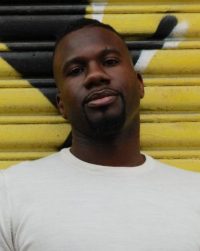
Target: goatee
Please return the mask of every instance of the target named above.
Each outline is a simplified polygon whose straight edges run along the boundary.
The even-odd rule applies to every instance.
[[[103,140],[108,139],[113,137],[118,133],[120,132],[123,127],[125,122],[126,114],[125,103],[123,98],[121,95],[121,108],[118,114],[112,115],[107,115],[106,112],[107,107],[106,109],[105,107],[105,116],[104,116],[100,119],[96,121],[91,121],[86,112],[84,112],[90,128],[91,130],[91,135],[96,139],[101,139]],[[103,110],[102,108],[102,112],[104,112]]]

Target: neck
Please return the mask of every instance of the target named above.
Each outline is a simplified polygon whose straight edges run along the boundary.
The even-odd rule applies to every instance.
[[[144,156],[140,152],[139,126],[138,124],[137,128],[131,128],[116,135],[111,137],[107,137],[99,139],[94,139],[73,131],[73,140],[72,144],[71,151],[76,157],[86,162],[99,165],[114,166],[136,166],[141,165],[144,161]]]

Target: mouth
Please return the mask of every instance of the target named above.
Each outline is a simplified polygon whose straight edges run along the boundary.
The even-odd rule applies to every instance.
[[[103,90],[95,91],[91,93],[85,98],[84,103],[85,104],[90,108],[97,108],[107,106],[115,102],[115,101],[119,95],[119,92],[115,91],[116,90],[106,89],[101,89]]]

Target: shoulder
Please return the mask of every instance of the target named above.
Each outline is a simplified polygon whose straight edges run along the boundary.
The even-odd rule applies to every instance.
[[[27,170],[27,167],[29,172],[32,170],[32,171],[36,171],[38,169],[42,170],[40,169],[50,168],[59,162],[61,162],[61,152],[57,152],[48,156],[38,159],[34,160],[24,161],[18,164],[12,166],[4,170],[6,174],[9,174],[17,172],[22,172]]]
[[[200,190],[200,173],[196,172],[189,171],[169,165],[163,163],[148,156],[147,155],[147,160],[152,166],[151,170],[146,177],[146,183],[148,184],[150,183],[154,190],[161,192],[163,198],[167,200],[171,197],[175,198],[174,201],[182,201],[185,206],[192,208],[199,211],[200,207],[200,196],[199,198]]]
[[[198,189],[199,193],[200,191],[200,173],[186,170],[173,166],[166,164],[154,159],[146,154],[147,158],[146,159],[148,164],[149,162],[152,167],[152,170],[155,170],[150,174],[149,178],[151,177],[163,184],[170,184],[178,188],[180,186],[188,190],[193,189]]]
[[[196,177],[200,177],[200,172],[190,171],[192,170],[187,170],[171,165],[161,162],[161,161],[154,158],[146,154],[145,155],[146,159],[146,163],[149,165],[154,167],[154,168],[158,170],[156,171],[165,172],[173,175],[177,174],[178,175],[190,175]]]
[[[55,173],[56,172],[64,166],[61,155],[61,152],[57,152],[49,156],[39,159],[31,161],[26,161],[10,167],[1,171],[1,175],[5,181],[6,182],[12,184],[26,183],[35,181],[43,179],[46,177],[53,177]],[[2,182],[1,179],[0,182]]]

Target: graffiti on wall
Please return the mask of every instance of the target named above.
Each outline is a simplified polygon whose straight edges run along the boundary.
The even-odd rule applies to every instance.
[[[55,115],[55,120],[53,123],[65,123],[59,119],[56,107],[56,102],[55,97],[57,92],[53,78],[52,69],[52,53],[56,37],[60,33],[67,22],[86,16],[86,3],[81,4],[72,4],[65,7],[60,7],[54,8],[51,6],[45,9],[37,7],[33,8],[24,5],[16,9],[4,8],[4,14],[0,18],[0,85],[3,91],[1,95],[7,95],[12,102],[9,106],[2,103],[8,101],[7,97],[0,104],[1,114],[9,115],[15,115],[19,122],[21,117],[24,122],[26,117],[40,115],[38,125],[45,115],[49,119]],[[120,20],[118,24],[116,20],[120,15],[103,14],[106,9],[106,5],[99,5],[91,4],[94,13],[90,16],[96,19],[109,23],[122,33],[132,56],[136,70],[144,74],[150,74],[152,75],[173,73],[180,70],[180,67],[168,68],[160,72],[160,58],[161,52],[167,49],[177,49],[187,36],[192,37],[198,32],[194,28],[194,23],[193,18],[198,18],[197,16],[188,14],[173,14],[137,15],[140,20],[135,22],[136,18],[134,14],[129,14],[127,18],[128,21],[124,20],[124,26]],[[55,150],[71,144],[71,136],[69,128],[68,130],[61,129],[62,137],[57,140],[47,142],[47,149]],[[187,70],[182,66],[184,72],[198,73],[199,69],[198,67],[190,69],[190,64]],[[44,119],[46,128],[50,125],[51,122]],[[27,96],[22,102],[22,92]],[[137,25],[144,19],[142,26]],[[199,53],[193,56],[199,59]],[[123,35],[123,26],[126,28]],[[122,19],[126,19],[123,15]],[[180,64],[176,63],[177,67]]]

